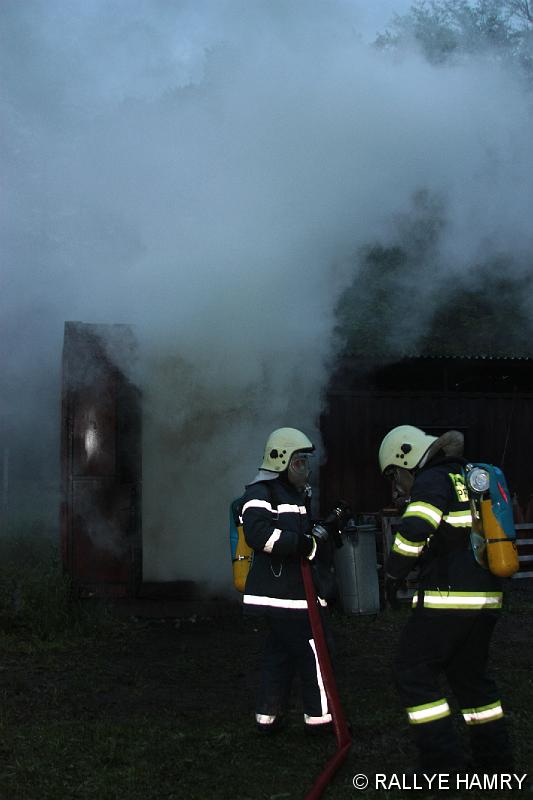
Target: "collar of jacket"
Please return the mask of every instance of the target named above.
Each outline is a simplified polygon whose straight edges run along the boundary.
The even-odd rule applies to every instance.
[[[287,490],[298,491],[288,480],[286,476],[286,472],[280,473],[274,473],[273,477],[267,473],[263,474],[264,471],[260,470],[254,479],[248,484],[246,484],[246,488],[257,483],[273,484],[274,483],[283,485]]]
[[[437,455],[422,467],[418,470],[415,471],[415,476],[436,466],[453,465],[463,467],[470,462],[463,457],[455,456],[446,456],[440,457]]]

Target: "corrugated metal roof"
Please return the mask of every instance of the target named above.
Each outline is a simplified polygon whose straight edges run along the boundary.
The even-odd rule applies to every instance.
[[[427,359],[482,360],[529,361],[533,360],[533,356],[525,354],[507,354],[485,353],[410,353],[399,357],[398,360],[405,359]]]
[[[446,360],[470,360],[513,361],[533,361],[533,348],[530,353],[522,352],[518,353],[476,352],[454,352],[443,352],[417,351],[401,353],[399,351],[387,353],[372,354],[367,351],[364,355],[353,351],[346,351],[342,359],[354,359],[358,361],[383,362],[399,362],[408,359],[412,360],[419,359]]]

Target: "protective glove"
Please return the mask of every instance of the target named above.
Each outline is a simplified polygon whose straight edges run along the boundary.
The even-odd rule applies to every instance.
[[[297,555],[303,558],[308,558],[312,554],[316,547],[316,539],[311,535],[305,534],[299,538],[298,544]]]
[[[340,501],[337,505],[326,517],[322,523],[326,526],[330,526],[339,532],[346,524],[352,513],[350,508],[344,501]]]
[[[323,542],[327,541],[329,533],[324,524],[320,523],[314,523],[311,533],[318,541]]]
[[[385,582],[384,587],[386,599],[392,609],[397,610],[400,606],[397,596],[397,592],[404,585],[404,580],[399,578],[394,577],[387,574],[385,577]]]

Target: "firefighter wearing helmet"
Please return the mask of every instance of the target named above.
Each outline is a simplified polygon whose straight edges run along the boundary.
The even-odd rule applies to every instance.
[[[492,773],[512,771],[512,759],[501,702],[496,685],[486,674],[489,645],[502,601],[502,582],[476,561],[471,545],[472,512],[464,480],[463,435],[455,430],[436,438],[409,424],[392,429],[382,441],[379,453],[380,471],[391,480],[394,502],[405,507],[386,565],[385,592],[394,608],[398,588],[416,564],[419,568],[419,589],[413,600],[413,611],[401,635],[395,662],[395,679],[419,753],[421,770],[436,772],[456,772],[465,769],[464,755],[455,735],[448,701],[439,685],[439,675],[444,674],[459,704],[464,721],[468,727],[475,770]]]
[[[325,694],[307,612],[307,605],[300,565],[300,558],[317,561],[327,549],[328,526],[311,524],[308,507],[310,462],[315,447],[305,434],[295,428],[280,428],[272,432],[268,438],[258,476],[247,486],[242,502],[241,518],[247,543],[253,550],[253,560],[246,582],[243,599],[245,615],[265,617],[268,631],[256,709],[256,729],[262,733],[275,733],[282,727],[294,675],[299,674],[302,693],[305,729],[314,732],[331,728],[332,717]],[[328,604],[324,597],[318,597],[323,609]],[[330,635],[325,625],[326,636]]]

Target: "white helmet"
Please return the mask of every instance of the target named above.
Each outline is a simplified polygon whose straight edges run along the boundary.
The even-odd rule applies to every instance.
[[[314,452],[314,446],[305,434],[298,430],[293,428],[281,428],[273,431],[267,439],[263,461],[260,468],[276,472],[282,472],[288,467],[291,456],[297,451]]]
[[[418,428],[408,425],[403,425],[394,428],[384,437],[379,450],[379,461],[381,472],[385,473],[388,467],[401,467],[408,470],[416,468],[420,463],[433,443],[437,441],[437,437],[428,435]]]

